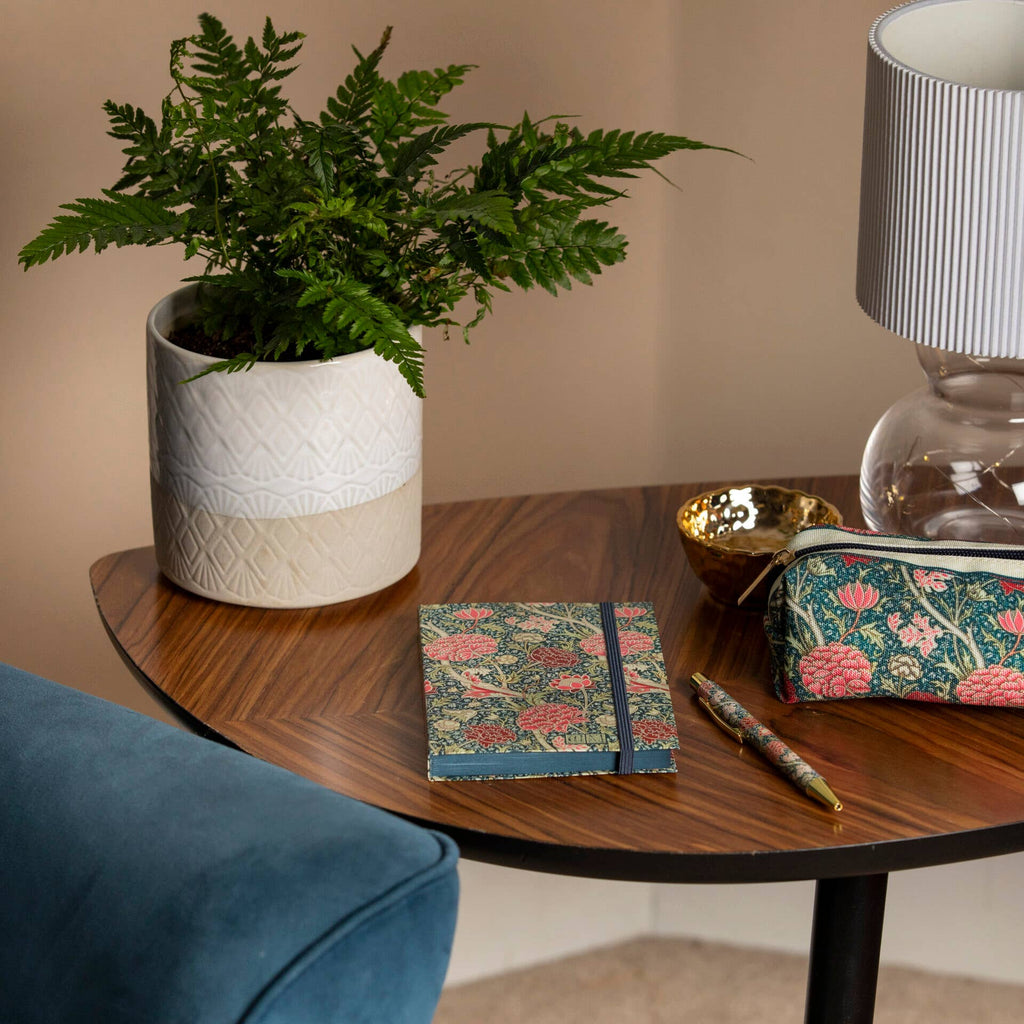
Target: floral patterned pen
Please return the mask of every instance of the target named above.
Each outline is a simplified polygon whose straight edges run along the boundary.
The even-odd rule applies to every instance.
[[[808,796],[837,811],[842,810],[842,804],[823,778],[780,739],[751,715],[719,686],[698,671],[691,677],[691,685],[696,692],[700,703],[720,726],[740,743],[747,741],[781,773]]]

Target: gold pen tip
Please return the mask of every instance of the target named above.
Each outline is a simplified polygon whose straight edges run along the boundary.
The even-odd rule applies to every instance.
[[[808,794],[833,810],[837,812],[843,809],[842,803],[828,785],[822,778],[819,777],[814,779],[808,784],[807,789]]]

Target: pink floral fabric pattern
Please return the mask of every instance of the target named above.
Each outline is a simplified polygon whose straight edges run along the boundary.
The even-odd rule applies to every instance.
[[[840,544],[800,554],[773,584],[765,619],[776,694],[785,702],[882,696],[919,701],[1024,707],[1024,581],[1014,577],[1024,563],[1024,547],[1019,561],[1007,560],[1007,576],[969,569],[928,566],[926,553],[909,561],[886,554],[883,544],[927,546],[926,541],[897,537],[879,538],[880,546],[851,553]]]
[[[653,641],[651,637],[634,630],[619,630],[619,637],[620,649],[623,656],[653,650]],[[603,633],[597,633],[578,641],[580,648],[588,654],[604,657],[607,653],[605,641]]]
[[[862,695],[870,692],[872,666],[866,657],[856,648],[835,642],[814,648],[801,658],[799,665],[800,676],[805,686],[814,694],[822,697],[835,698]]]
[[[579,661],[579,655],[574,651],[542,646],[532,649],[527,656],[529,660],[549,668],[565,668],[575,666]]]
[[[462,635],[440,637],[425,647],[424,654],[428,659],[444,662],[458,662],[472,660],[495,652],[496,644],[493,638],[479,634],[466,634]]]
[[[425,605],[420,607],[420,633],[430,757],[532,752],[560,753],[620,749],[600,605],[581,603],[488,603]],[[656,619],[649,603],[633,602],[613,606],[625,680],[634,749],[674,749],[678,740]],[[567,759],[565,773],[572,772]]]

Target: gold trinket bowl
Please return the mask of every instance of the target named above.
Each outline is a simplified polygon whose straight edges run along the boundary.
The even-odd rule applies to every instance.
[[[813,525],[842,525],[843,519],[837,508],[820,497],[782,487],[740,484],[706,492],[690,499],[678,510],[676,520],[683,546],[693,570],[715,599],[734,606],[738,599],[767,567],[773,556],[799,531]],[[762,608],[767,598],[769,580],[765,578],[744,601],[744,607]]]

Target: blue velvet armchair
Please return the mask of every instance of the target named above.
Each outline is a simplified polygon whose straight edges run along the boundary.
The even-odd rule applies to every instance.
[[[456,849],[450,840],[221,745],[10,667],[0,664],[0,1022],[13,1024],[427,1024],[433,1015],[448,962],[457,906]]]

